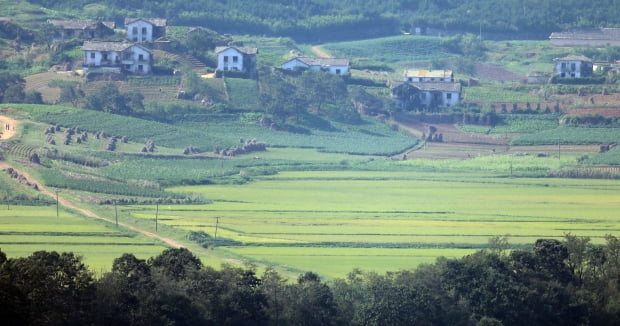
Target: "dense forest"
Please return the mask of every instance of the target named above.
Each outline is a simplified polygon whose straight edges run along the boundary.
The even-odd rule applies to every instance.
[[[218,269],[206,266],[187,249],[168,249],[157,256],[144,261],[128,253],[114,260],[112,270],[96,278],[75,254],[39,251],[26,258],[8,258],[0,251],[0,317],[6,325],[526,325],[618,325],[620,321],[620,240],[608,235],[604,246],[591,245],[590,239],[567,234],[563,240],[540,239],[530,248],[509,251],[506,237],[496,237],[489,240],[490,249],[457,259],[440,258],[433,264],[423,265],[415,270],[404,270],[383,274],[353,270],[347,278],[326,282],[313,272],[306,272],[292,282],[268,267],[260,277],[252,266],[244,268],[226,265]]]
[[[339,39],[365,38],[393,34],[400,31],[410,31],[416,27],[475,32],[482,30],[486,32],[518,33],[546,37],[549,32],[575,27],[607,27],[620,26],[619,9],[615,0],[596,0],[587,2],[574,0],[504,0],[499,7],[496,1],[482,0],[347,0],[339,1],[317,0],[258,0],[254,1],[234,0],[157,1],[143,0],[130,1],[108,0],[99,1],[85,0],[66,1],[56,0],[29,0],[30,3],[72,14],[77,17],[97,19],[110,19],[122,23],[124,17],[144,16],[169,18],[171,25],[204,26],[222,33],[242,33],[247,34],[289,36],[299,41],[321,41]]]

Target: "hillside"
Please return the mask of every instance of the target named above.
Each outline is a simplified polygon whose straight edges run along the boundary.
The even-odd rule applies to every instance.
[[[488,33],[517,34],[532,38],[546,38],[550,32],[572,27],[583,27],[616,26],[620,23],[617,6],[610,0],[596,0],[592,2],[551,0],[542,2],[509,0],[497,7],[496,2],[487,0],[463,1],[430,0],[410,1],[392,0],[384,1],[347,1],[329,2],[317,0],[299,2],[290,0],[270,1],[265,0],[251,1],[236,0],[223,2],[212,0],[151,2],[146,0],[129,2],[103,1],[96,4],[83,0],[66,2],[49,0],[30,0],[33,14],[44,12],[58,15],[62,12],[68,16],[114,20],[120,23],[125,15],[139,9],[144,17],[166,17],[175,25],[207,27],[222,33],[289,36],[297,40],[314,41],[325,41],[337,39],[360,39],[394,34],[400,31],[413,32],[416,27]],[[2,16],[24,17],[15,14],[16,7],[7,6],[0,12]],[[26,0],[12,1],[18,3]]]

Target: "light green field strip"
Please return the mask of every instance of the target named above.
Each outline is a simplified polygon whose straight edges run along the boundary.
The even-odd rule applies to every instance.
[[[11,206],[8,211],[5,206],[0,208],[0,248],[9,258],[26,257],[39,250],[63,252],[73,252],[84,257],[84,262],[94,271],[109,271],[114,259],[125,253],[131,253],[140,258],[146,259],[160,254],[166,247],[152,239],[117,229],[112,225],[92,220],[62,210],[57,218],[55,206]]]
[[[305,271],[317,271],[324,275],[331,277],[344,277],[356,267],[366,271],[375,271],[380,273],[405,269],[412,269],[421,264],[434,262],[440,256],[451,258],[461,257],[476,251],[469,249],[400,249],[348,248],[272,248],[267,252],[257,247],[235,247],[227,249],[237,254],[259,260],[277,263],[288,267]]]
[[[612,180],[599,180],[497,177],[479,172],[471,173],[443,173],[352,171],[310,171],[306,172],[287,172],[263,177],[246,185],[214,185],[175,188],[171,190],[198,193],[215,202],[207,205],[160,205],[158,214],[159,222],[182,229],[204,232],[214,237],[217,220],[217,236],[242,242],[245,246],[225,248],[251,261],[287,266],[293,270],[312,270],[332,277],[345,275],[355,267],[385,271],[411,267],[420,263],[431,262],[439,255],[454,257],[486,246],[490,237],[508,235],[510,245],[531,246],[539,238],[562,238],[566,233],[591,237],[594,244],[602,244],[606,234],[620,234],[620,183]],[[155,206],[130,206],[124,208],[139,218],[154,219]]]

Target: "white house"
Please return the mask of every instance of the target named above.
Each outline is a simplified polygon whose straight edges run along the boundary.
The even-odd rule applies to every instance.
[[[135,42],[152,42],[158,38],[165,36],[167,23],[167,19],[153,18],[125,18],[126,36],[128,41]]]
[[[398,88],[405,87],[414,87],[418,89],[418,98],[420,101],[420,105],[426,107],[447,107],[459,104],[461,97],[461,83],[435,82],[396,82],[391,85],[392,95],[396,97],[397,101],[401,101],[396,94],[400,93]]]
[[[580,55],[569,55],[567,56],[553,59],[554,63],[555,70],[555,74],[561,77],[572,78],[579,78],[591,76],[593,72],[593,62],[590,58]]]
[[[403,74],[405,82],[441,82],[452,83],[454,82],[454,78],[453,74],[451,70],[405,70]]]
[[[138,74],[146,74],[151,71],[152,59],[152,52],[144,46],[138,44],[121,42],[107,42],[85,41],[83,47],[84,58],[83,63],[83,68],[85,72],[97,70],[108,72],[126,72]]]
[[[256,60],[258,49],[256,48],[229,46],[225,46],[223,47],[216,47],[215,51],[218,58],[217,70],[222,71],[238,71],[247,72],[251,74],[255,73],[256,69]]]
[[[347,74],[349,71],[350,63],[349,59],[337,58],[326,58],[304,57],[297,57],[290,60],[283,64],[280,68],[287,70],[292,70],[297,68],[317,70],[322,70],[336,75],[340,75]]]
[[[461,83],[433,82],[424,82],[422,83],[412,83],[412,85],[420,90],[419,96],[421,105],[428,107],[435,107],[440,106],[447,107],[457,105],[460,101],[461,87]]]

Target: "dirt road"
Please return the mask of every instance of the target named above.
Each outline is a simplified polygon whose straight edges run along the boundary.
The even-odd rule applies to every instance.
[[[15,136],[16,130],[17,127],[19,123],[18,120],[4,116],[0,116],[0,140],[9,139]]]
[[[115,221],[99,216],[93,212],[79,207],[70,201],[44,187],[33,177],[25,171],[19,170],[3,161],[0,161],[0,170],[5,170],[9,168],[12,168],[20,174],[24,176],[29,182],[37,184],[40,193],[50,197],[54,200],[58,199],[58,203],[64,207],[75,210],[86,216],[97,219],[106,221],[110,223],[115,223]],[[154,233],[123,223],[118,223],[118,225],[127,228],[151,238],[159,240],[175,248],[179,248],[184,247],[181,243],[169,238],[164,237]],[[0,135],[0,139],[6,140],[15,136],[15,133],[20,121],[4,116],[0,116],[0,121],[2,128],[2,134]]]
[[[316,45],[311,47],[312,51],[320,57],[325,58],[331,58],[331,56],[326,52],[318,45]]]

